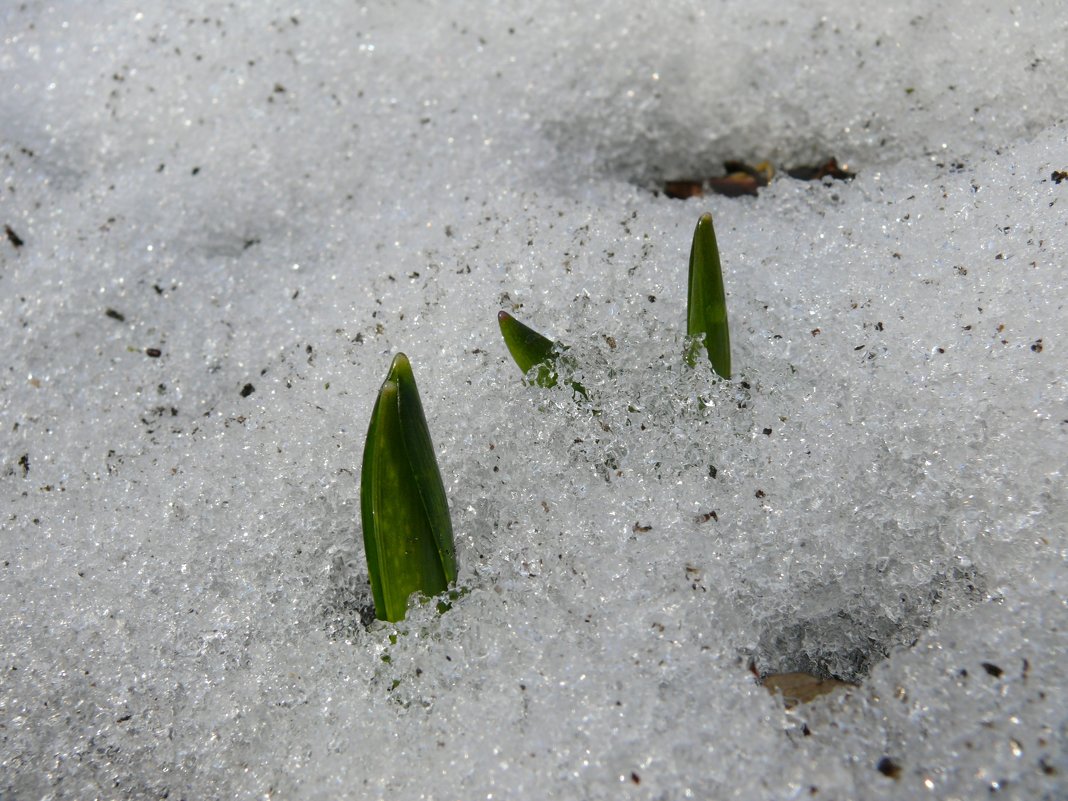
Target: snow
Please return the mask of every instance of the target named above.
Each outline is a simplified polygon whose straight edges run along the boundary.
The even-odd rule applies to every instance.
[[[0,610],[0,798],[531,798],[1064,798],[1068,784],[1066,394],[1066,197],[1068,20],[1058,2],[707,4],[428,3],[373,8],[344,3],[82,3],[10,3],[0,10],[0,226],[0,460]],[[397,350],[411,357],[452,509],[463,594],[444,615],[418,605],[398,627],[372,621],[358,510],[359,463],[373,398]],[[683,366],[687,254],[701,212],[714,213],[728,294],[735,380]],[[655,191],[662,180],[715,173],[724,159],[772,160],[779,170],[834,155],[858,174],[852,182],[804,183],[780,176],[756,198],[672,200]],[[497,331],[498,309],[569,345],[590,402],[524,384]],[[809,671],[854,685],[789,710],[753,674]]]

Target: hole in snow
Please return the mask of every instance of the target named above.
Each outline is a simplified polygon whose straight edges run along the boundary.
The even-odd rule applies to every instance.
[[[776,615],[766,621],[755,652],[750,655],[761,675],[797,672],[854,683],[861,683],[875,665],[896,649],[911,647],[923,632],[938,618],[979,602],[984,596],[985,581],[972,569],[954,568],[909,591],[874,585],[866,590],[864,597],[846,597],[842,587],[833,585],[809,588],[799,600],[799,609],[822,609],[800,618],[796,613]]]

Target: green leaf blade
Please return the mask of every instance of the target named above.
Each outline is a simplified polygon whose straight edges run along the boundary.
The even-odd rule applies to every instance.
[[[502,310],[497,316],[502,335],[511,355],[524,374],[528,374],[535,367],[539,367],[534,383],[544,388],[551,388],[557,384],[557,377],[554,368],[556,349],[553,342],[536,331],[530,328]]]
[[[457,572],[453,534],[444,485],[436,460],[433,445],[410,362],[402,352],[394,360],[390,374],[398,383],[400,416],[404,424],[403,429],[405,448],[415,479],[422,505],[436,546],[447,584],[455,582]]]
[[[502,335],[511,355],[524,374],[529,375],[533,368],[538,368],[532,382],[543,388],[550,389],[557,386],[560,360],[564,358],[566,367],[573,367],[573,362],[564,353],[566,347],[545,337],[517,320],[502,309],[497,315]],[[588,401],[588,392],[578,381],[570,381],[570,385],[575,397],[580,396]]]
[[[410,364],[404,354],[397,355],[375,402],[365,446],[361,482],[361,520],[376,617],[393,622],[404,619],[411,594],[419,593],[429,597],[445,592],[456,577],[455,551],[446,497]]]
[[[719,253],[711,214],[706,213],[700,217],[694,233],[689,262],[687,324],[687,334],[691,337],[704,337],[704,346],[715,373],[729,380],[731,373],[730,344],[726,301]],[[695,345],[687,352],[687,359],[692,366],[695,362],[696,354],[699,347]]]

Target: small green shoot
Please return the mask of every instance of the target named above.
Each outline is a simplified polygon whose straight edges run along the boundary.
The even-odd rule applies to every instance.
[[[565,347],[550,340],[517,320],[502,309],[498,314],[498,320],[502,335],[510,353],[514,360],[526,376],[537,366],[537,372],[532,382],[543,388],[551,388],[557,385],[558,377],[557,367]],[[584,398],[588,398],[585,388],[577,382],[571,382],[572,390]]]
[[[393,622],[404,619],[410,597],[417,592],[429,598],[444,593],[455,580],[457,571],[451,522],[445,492],[410,362],[401,352],[394,359],[373,408],[364,451],[360,493],[362,526],[376,618]]]
[[[731,374],[730,345],[726,302],[719,253],[711,214],[705,213],[699,219],[694,233],[689,263],[687,324],[687,334],[691,337],[704,337],[704,346],[714,371],[723,378],[729,379]],[[689,347],[685,358],[691,366],[695,365],[701,341],[696,338]]]

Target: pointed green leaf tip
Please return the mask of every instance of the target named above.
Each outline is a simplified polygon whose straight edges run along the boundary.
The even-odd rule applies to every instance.
[[[554,367],[555,355],[553,342],[517,320],[502,309],[498,314],[499,325],[506,344],[513,358],[525,375],[535,366],[539,367],[534,382],[544,388],[550,388],[556,385],[557,377]]]
[[[687,335],[694,337],[704,334],[704,345],[713,368],[719,376],[730,379],[731,372],[729,333],[726,304],[719,253],[711,214],[706,213],[701,216],[695,229],[689,263]],[[699,346],[693,344],[687,354],[688,363],[694,365]]]
[[[404,619],[409,599],[414,592],[430,597],[443,593],[456,578],[455,550],[446,496],[410,363],[403,353],[396,355],[373,408],[364,451],[360,496],[363,533],[376,617],[393,622]]]
[[[529,374],[532,369],[538,367],[533,382],[544,388],[556,387],[558,376],[557,368],[559,360],[569,358],[563,356],[564,346],[550,340],[517,320],[502,309],[498,314],[498,320],[503,337],[511,355],[524,374]],[[571,381],[570,385],[576,397],[580,395],[588,399],[587,391],[578,381]],[[568,367],[574,362],[568,361]]]

